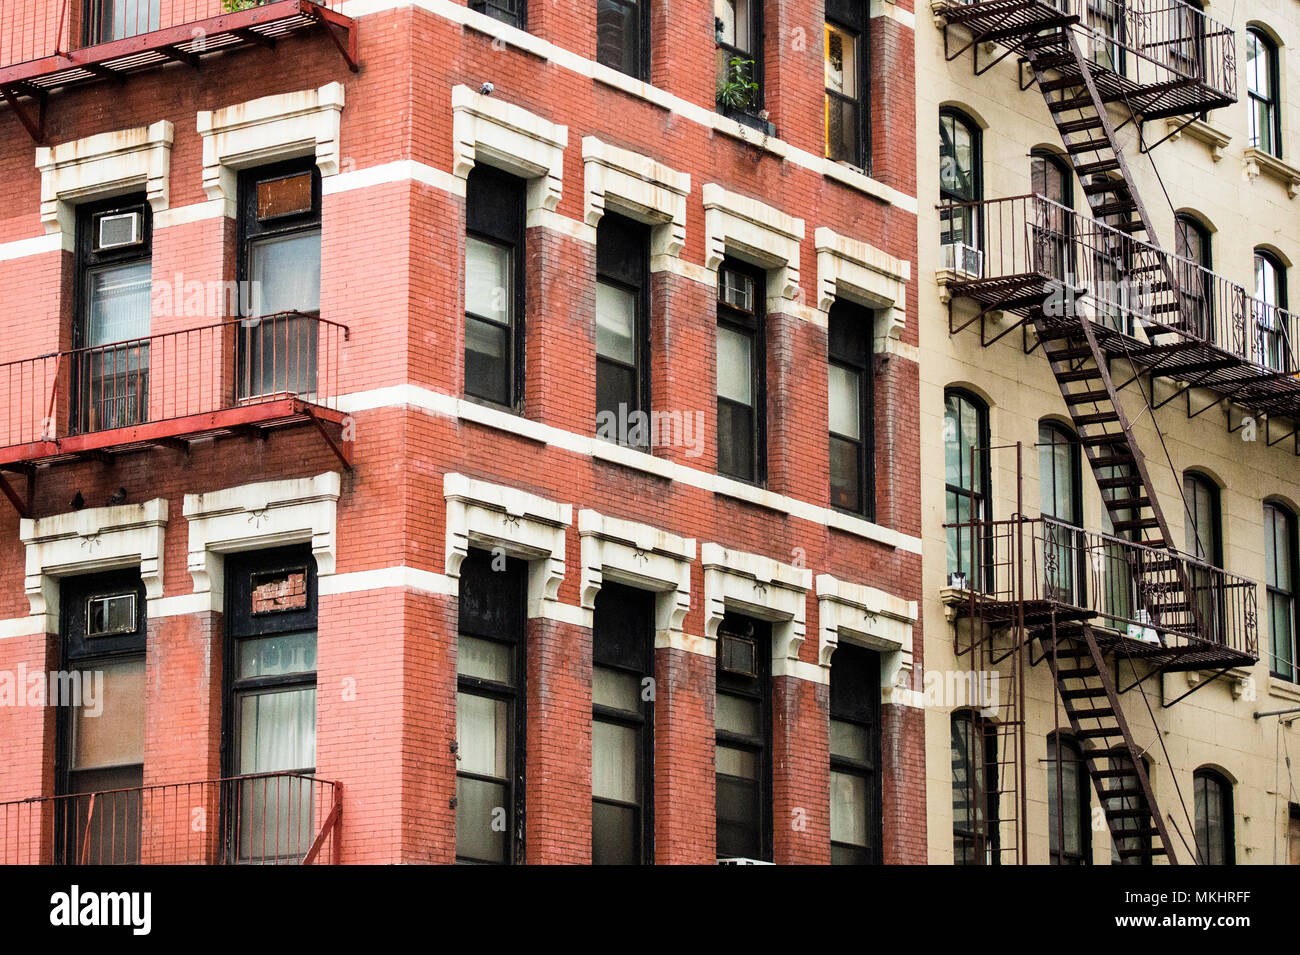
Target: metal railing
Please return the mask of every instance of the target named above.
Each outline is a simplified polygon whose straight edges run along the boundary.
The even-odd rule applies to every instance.
[[[338,862],[341,846],[342,784],[299,773],[281,772],[67,795],[40,797],[0,803],[0,864],[131,865],[305,864]]]
[[[1135,336],[1137,329],[1159,325],[1176,330],[1182,337],[1196,339],[1271,373],[1300,374],[1300,315],[1249,294],[1246,288],[1184,257],[1175,255],[1038,194],[968,202],[945,202],[939,206],[941,236],[975,236],[982,244],[982,272],[957,276],[952,285],[1000,279],[1034,280],[1044,291],[1041,301],[1026,307],[1042,307],[1049,316],[1072,314]]]
[[[1119,537],[1088,531],[1049,517],[960,522],[945,524],[950,539],[964,552],[973,598],[998,602],[1043,601],[1094,614],[1101,625],[1128,634],[1131,638],[1167,647],[1210,644],[1258,657],[1257,583],[1177,552],[1151,547]]]
[[[333,407],[338,396],[341,346],[349,329],[313,314],[286,312],[255,319],[243,319],[62,352],[0,364],[0,448],[46,441],[70,435],[132,427],[243,407],[292,396],[321,407]]]
[[[200,23],[208,19],[276,2],[272,0],[43,0],[0,0],[0,68],[67,53],[160,30]],[[337,10],[342,0],[311,0],[317,6]]]

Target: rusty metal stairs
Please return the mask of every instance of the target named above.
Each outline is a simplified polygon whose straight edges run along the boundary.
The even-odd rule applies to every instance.
[[[1056,636],[1044,635],[1046,655],[1073,738],[1079,743],[1084,765],[1099,799],[1116,853],[1122,862],[1149,863],[1157,856],[1164,856],[1171,865],[1177,864],[1169,832],[1156,802],[1143,757],[1125,717],[1102,650],[1091,627],[1084,624],[1066,631],[1056,631]]]

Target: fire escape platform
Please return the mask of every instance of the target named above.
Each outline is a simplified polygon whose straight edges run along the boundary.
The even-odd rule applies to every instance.
[[[275,0],[258,6],[98,44],[0,67],[0,87],[8,97],[39,97],[56,90],[96,81],[120,81],[130,74],[179,62],[198,67],[201,58],[217,52],[255,45],[273,47],[278,39],[322,27],[330,35],[354,72],[357,68],[357,32],[352,19],[309,0]]]

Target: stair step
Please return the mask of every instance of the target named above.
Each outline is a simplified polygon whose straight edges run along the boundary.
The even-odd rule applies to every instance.
[[[1094,105],[1091,97],[1088,93],[1084,95],[1060,99],[1048,103],[1049,110],[1053,113],[1059,113],[1071,110],[1080,109]]]
[[[1078,404],[1093,401],[1109,400],[1110,396],[1109,392],[1103,389],[1069,394],[1063,396],[1067,404]]]
[[[1139,787],[1124,787],[1115,789],[1107,790],[1102,798],[1102,802],[1108,802],[1113,800],[1134,797],[1140,797],[1145,798],[1145,792]]]
[[[1111,832],[1113,837],[1127,839],[1156,837],[1160,831],[1153,826],[1141,826],[1132,828],[1122,827],[1112,827]],[[1142,813],[1148,818],[1151,816],[1149,810]]]
[[[1079,443],[1085,446],[1089,446],[1101,448],[1105,448],[1116,445],[1124,445],[1126,442],[1126,436],[1121,432],[1116,433],[1109,433],[1078,438]]]
[[[1086,117],[1082,119],[1062,122],[1058,122],[1058,129],[1061,133],[1070,134],[1089,130],[1102,128],[1103,125],[1101,119],[1097,117]]]
[[[1108,509],[1121,511],[1148,508],[1152,505],[1149,497],[1143,496],[1139,497],[1107,499],[1105,503]]]
[[[1118,769],[1110,768],[1096,770],[1091,773],[1092,777],[1104,779],[1136,778],[1135,774],[1131,768],[1125,769]],[[1105,755],[1105,751],[1088,751],[1089,758],[1098,758]],[[1112,798],[1112,792],[1117,795],[1126,790],[1119,789],[1106,792],[1105,800]]]
[[[1050,361],[1057,362],[1067,361],[1080,358],[1093,357],[1091,346],[1083,345],[1052,351],[1044,351],[1045,355]]]
[[[1058,669],[1057,674],[1058,680],[1073,679],[1083,679],[1092,676],[1096,676],[1100,674],[1094,665],[1082,668],[1074,669]]]
[[[1127,189],[1127,183],[1121,179],[1100,178],[1083,184],[1083,190],[1086,195],[1092,195],[1103,194],[1107,192],[1115,192],[1121,189]]]
[[[1114,710],[1109,707],[1104,707],[1100,708],[1091,708],[1078,710],[1074,710],[1071,715],[1077,720],[1111,718],[1115,716]]]
[[[1142,485],[1141,478],[1137,475],[1126,475],[1117,477],[1103,478],[1098,478],[1096,482],[1101,489],[1111,489],[1123,487],[1137,487]]]
[[[1113,522],[1113,526],[1116,532],[1121,532],[1134,529],[1147,529],[1154,528],[1159,526],[1159,521],[1154,517],[1133,520],[1119,521]]]
[[[1091,464],[1096,468],[1109,467],[1129,464],[1133,463],[1134,459],[1131,453],[1125,452],[1126,453],[1100,456],[1091,459]]]
[[[1056,79],[1040,81],[1040,89],[1044,92],[1052,92],[1081,87],[1085,84],[1078,77],[1064,77]],[[1072,56],[1064,57],[1043,57],[1047,62],[1035,62],[1035,67],[1040,70],[1053,69],[1074,61]]]
[[[1100,739],[1118,737],[1122,736],[1122,733],[1118,726],[1093,729],[1081,729],[1074,734],[1077,739]]]
[[[1087,688],[1077,689],[1059,690],[1059,694],[1063,700],[1081,699],[1105,696],[1107,691],[1102,687],[1089,687]]]
[[[1110,159],[1075,165],[1076,174],[1081,178],[1086,176],[1118,170],[1120,167],[1120,163],[1118,159]]]
[[[1036,329],[1040,342],[1055,341],[1065,339],[1072,339],[1078,337],[1082,337],[1082,330],[1076,327],[1057,328],[1047,328],[1037,327]]]
[[[1126,198],[1112,202],[1099,204],[1093,207],[1092,210],[1094,217],[1101,218],[1122,213],[1127,213],[1136,210],[1136,202],[1130,198]]]
[[[1027,38],[1023,41],[1023,45],[1029,49],[1037,49],[1048,48],[1066,42],[1067,38],[1065,34],[1058,30],[1053,30],[1052,32],[1036,34]]]
[[[1065,151],[1073,155],[1085,152],[1098,152],[1104,149],[1113,149],[1109,139],[1104,138],[1100,139],[1094,139],[1068,144]]]
[[[1099,380],[1103,377],[1100,370],[1096,368],[1086,368],[1084,369],[1061,371],[1056,373],[1057,381],[1070,382],[1094,380]]]
[[[1145,807],[1137,808],[1118,808],[1114,809],[1103,807],[1105,813],[1108,819],[1120,820],[1123,819],[1140,819],[1144,818],[1149,819],[1151,815],[1150,809]]]
[[[1153,846],[1130,849],[1124,849],[1116,847],[1118,855],[1122,858],[1137,857],[1146,857],[1158,855],[1167,855],[1166,850],[1162,846],[1152,845]]]
[[[1146,310],[1149,314],[1165,314],[1178,312],[1182,306],[1176,302],[1170,302],[1148,306]]]
[[[1083,426],[1118,422],[1119,418],[1118,414],[1114,412],[1101,412],[1075,416],[1074,419],[1076,425]]]

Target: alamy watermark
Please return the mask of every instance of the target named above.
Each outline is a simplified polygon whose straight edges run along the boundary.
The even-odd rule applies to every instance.
[[[104,674],[101,670],[46,671],[38,670],[28,671],[25,664],[20,663],[16,670],[0,670],[0,707],[37,707],[54,706],[84,709],[86,717],[99,717],[103,710]]]
[[[596,435],[605,440],[629,446],[647,449],[659,447],[677,447],[685,449],[685,457],[696,458],[702,456],[704,449],[705,416],[703,411],[676,411],[654,410],[649,412],[630,408],[624,403],[620,403],[617,410],[606,409],[599,411],[596,417]]]

